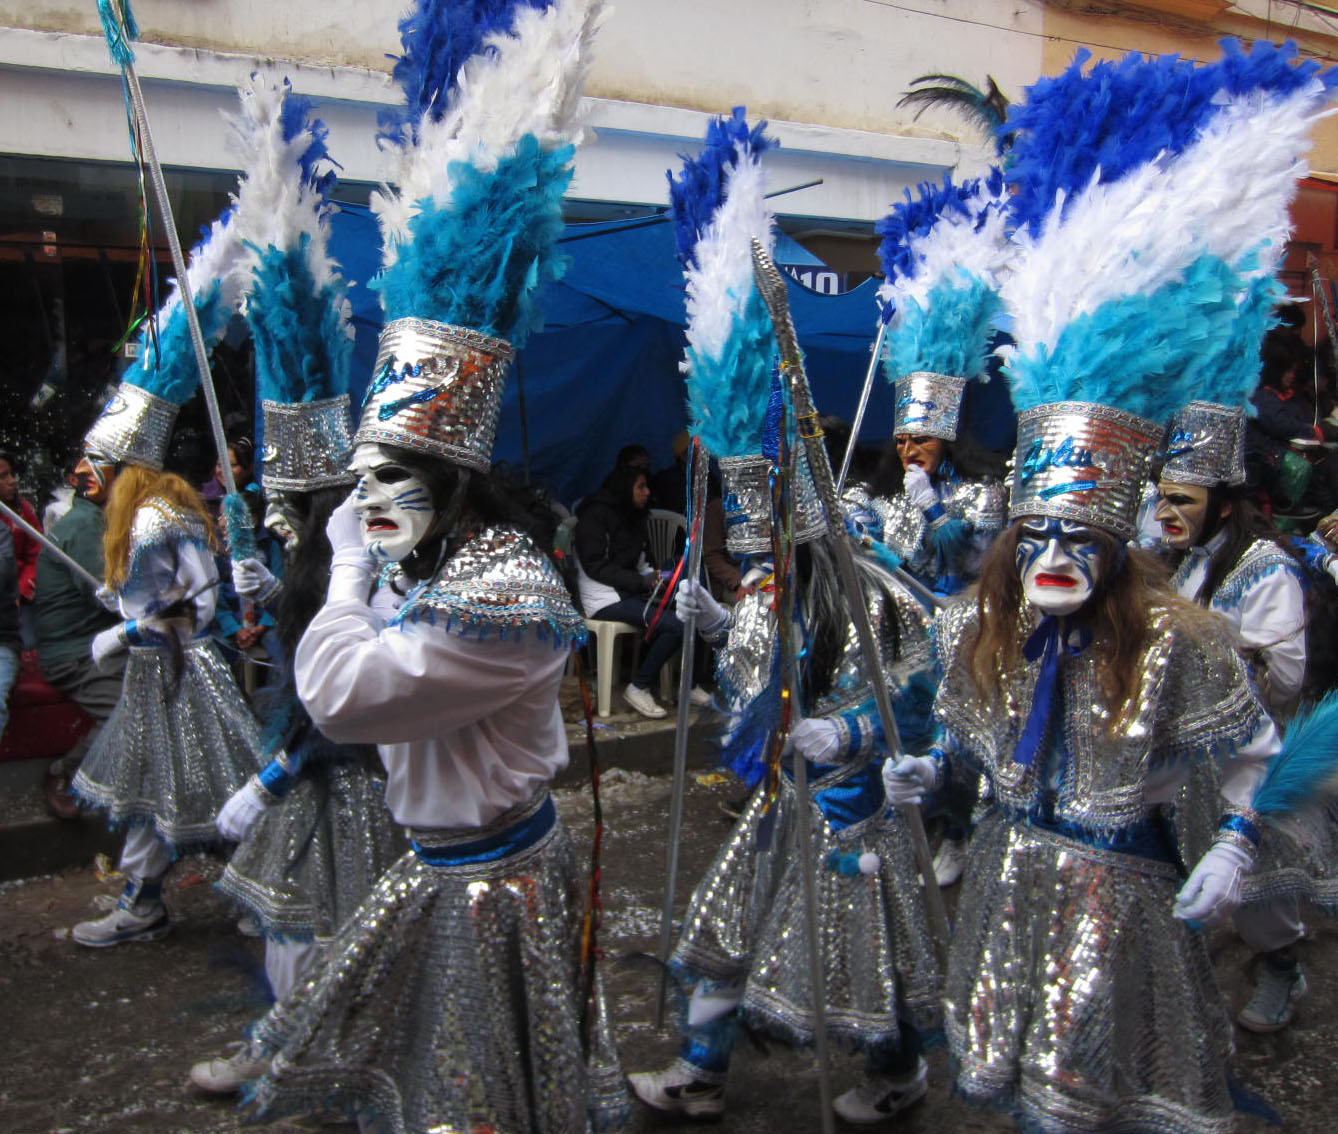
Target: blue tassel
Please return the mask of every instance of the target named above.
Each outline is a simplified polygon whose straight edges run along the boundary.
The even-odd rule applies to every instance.
[[[120,0],[120,5],[124,20],[123,25],[117,16],[114,0],[98,0],[97,6],[111,58],[119,67],[124,68],[134,64],[134,53],[129,42],[138,40],[140,32],[131,7],[131,0]]]
[[[1333,799],[1338,789],[1338,690],[1329,693],[1311,708],[1296,715],[1286,730],[1282,748],[1270,761],[1264,779],[1257,785],[1250,807],[1265,818],[1283,817],[1320,802]]]
[[[251,511],[241,491],[224,495],[222,502],[222,513],[226,521],[227,531],[227,540],[230,557],[235,561],[258,557]]]
[[[929,532],[928,543],[947,573],[960,574],[957,568],[970,546],[973,530],[967,522],[954,516]]]
[[[140,336],[141,355],[122,375],[122,381],[139,387],[166,400],[182,406],[194,394],[199,382],[199,373],[186,314],[182,305],[177,303],[154,339],[147,326]],[[221,301],[221,282],[215,281],[195,297],[195,307],[206,346],[210,347],[220,339],[231,314]]]
[[[860,857],[859,853],[844,852],[837,850],[831,850],[826,857],[826,868],[845,877],[858,877],[861,873],[859,863]]]

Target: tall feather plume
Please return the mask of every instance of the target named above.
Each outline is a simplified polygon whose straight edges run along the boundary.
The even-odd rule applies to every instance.
[[[744,109],[736,107],[731,118],[714,120],[708,128],[705,148],[698,158],[685,158],[681,174],[670,182],[671,206],[686,277],[687,351],[681,367],[685,375],[692,426],[704,448],[717,457],[761,453],[765,411],[770,394],[774,341],[769,315],[753,283],[751,242],[755,237],[769,249],[774,245],[773,217],[766,203],[761,156],[776,143],[764,133],[764,122],[749,129]]]
[[[1335,84],[1334,74],[1309,63],[1293,65],[1294,49],[1258,43],[1248,54],[1227,40],[1222,62],[1198,68],[1173,56],[1150,59],[1134,55],[1081,72],[1082,54],[1061,77],[1040,81],[1008,121],[1017,132],[1009,168],[1018,252],[1003,292],[1015,343],[1007,370],[1017,409],[1068,399],[1108,403],[1153,420],[1163,420],[1190,400],[1203,397],[1204,360],[1244,333],[1235,320],[1244,313],[1257,325],[1257,309],[1286,243],[1289,207],[1309,131]]]
[[[1271,759],[1264,777],[1256,787],[1250,807],[1271,823],[1275,823],[1298,811],[1317,806],[1326,807],[1338,800],[1338,692],[1331,692],[1311,708],[1296,715],[1286,729],[1282,749]]]
[[[327,129],[313,114],[309,100],[292,95],[288,81],[256,74],[240,87],[241,113],[232,120],[231,144],[244,173],[236,197],[235,222],[246,247],[247,316],[255,345],[258,395],[267,401],[294,402],[326,399],[346,392],[352,345],[352,329],[344,281],[328,250],[335,172],[326,147]]]
[[[458,65],[448,89],[408,96],[426,106],[412,135],[403,132],[397,160],[396,189],[382,188],[372,200],[384,237],[386,270],[379,283],[388,320],[411,314],[463,325],[519,343],[539,323],[533,295],[544,282],[560,277],[564,265],[555,248],[562,227],[561,199],[570,180],[574,146],[580,139],[579,104],[593,36],[601,18],[601,0],[558,0],[548,6],[514,4],[508,31],[493,5],[478,5],[492,22],[478,37],[479,48]],[[439,0],[435,7],[476,11],[468,2]],[[442,77],[447,67],[414,69]]]
[[[1000,308],[998,290],[1013,250],[1006,232],[1007,216],[1002,172],[995,168],[988,176],[955,186],[946,174],[942,186],[926,182],[877,225],[885,281],[879,292],[880,300],[891,313],[884,369],[890,382],[918,370],[969,378],[984,376],[994,321]]]

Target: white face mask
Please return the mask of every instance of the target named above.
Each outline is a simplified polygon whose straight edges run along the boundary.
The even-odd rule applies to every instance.
[[[371,557],[382,562],[400,562],[412,552],[430,531],[436,515],[430,493],[424,481],[375,444],[363,443],[354,450],[349,468],[358,479],[355,487],[353,509],[361,521],[366,550]]]
[[[1159,484],[1155,517],[1162,527],[1164,541],[1173,549],[1184,550],[1198,543],[1206,528],[1210,490],[1202,486],[1164,481]]]
[[[1026,599],[1045,615],[1062,616],[1078,611],[1091,597],[1100,576],[1099,545],[1091,528],[1073,521],[1035,517],[1024,521],[1017,544],[1016,561]]]
[[[276,492],[268,496],[265,514],[263,520],[263,526],[279,538],[288,551],[295,551],[299,542],[298,529],[286,510],[286,501],[282,493]]]

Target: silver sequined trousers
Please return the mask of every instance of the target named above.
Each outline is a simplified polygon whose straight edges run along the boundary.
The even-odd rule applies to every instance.
[[[360,747],[348,758],[305,764],[296,783],[280,802],[264,811],[250,828],[218,881],[218,889],[257,918],[266,936],[282,940],[325,940],[357,910],[380,877],[408,848],[402,829],[395,823],[384,803],[384,774],[375,748]]]
[[[106,810],[112,824],[151,824],[160,840],[178,852],[219,842],[215,814],[261,764],[259,727],[216,648],[207,640],[196,641],[183,650],[180,682],[173,687],[170,658],[165,651],[149,647],[131,648],[119,702],[80,766],[72,787],[80,798]]]
[[[1175,866],[1104,851],[1006,820],[994,812],[981,823],[972,837],[971,858],[958,907],[945,997],[945,1031],[958,1070],[957,1087],[968,1098],[1011,1111],[1023,1129],[1051,1132],[1101,1131],[1224,1134],[1234,1128],[1225,1068],[1231,1053],[1231,1030],[1203,937],[1170,916],[1180,879]]]
[[[390,868],[352,919],[342,927],[307,981],[256,1026],[255,1040],[272,1058],[270,1072],[257,1082],[253,1106],[264,1121],[287,1114],[356,1113],[388,1134],[493,1131],[503,1134],[560,1134],[620,1127],[630,1108],[605,1012],[596,1012],[590,1058],[583,1056],[576,991],[583,887],[568,834],[559,821],[535,845],[497,862],[435,868],[409,852]]]
[[[900,820],[879,813],[838,833],[831,830],[813,806],[817,893],[828,1036],[853,1051],[897,1044],[899,1018],[926,1032],[937,1026],[939,1014],[939,977],[911,843]],[[796,800],[792,783],[784,776],[774,812],[764,817],[765,785],[757,790],[714,862],[693,893],[673,960],[697,977],[726,981],[748,974],[739,1016],[752,1029],[797,1046],[815,1042],[802,878],[797,851]],[[843,875],[827,863],[831,852],[858,855],[867,851],[878,854],[881,866],[874,874]],[[766,847],[759,847],[759,833],[771,829]]]

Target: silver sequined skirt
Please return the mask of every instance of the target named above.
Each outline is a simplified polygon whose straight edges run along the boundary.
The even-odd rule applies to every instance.
[[[1284,829],[1266,828],[1254,869],[1244,882],[1243,897],[1246,905],[1269,903],[1289,899],[1314,906],[1330,917],[1338,917],[1338,807],[1306,810],[1289,818]]]
[[[983,820],[972,837],[971,857],[958,906],[945,999],[945,1030],[958,1071],[957,1087],[967,1098],[1011,1111],[1023,1129],[1051,1132],[1101,1131],[1224,1134],[1234,1128],[1226,1073],[1232,1049],[1231,1027],[1212,970],[1204,938],[1170,915],[1181,877],[1173,865],[1095,849],[1034,828],[1012,824],[996,813]]]
[[[924,1032],[936,1029],[939,1019],[939,975],[910,839],[899,819],[881,813],[835,833],[814,806],[814,847],[828,1037],[852,1050],[886,1050],[900,1043],[899,1020]],[[672,961],[694,977],[728,982],[747,976],[739,1018],[752,1030],[797,1046],[815,1042],[802,880],[796,844],[796,800],[792,783],[784,776],[774,812],[764,816],[765,786],[758,789],[691,899]],[[875,852],[881,861],[875,873],[847,875],[832,868],[836,857]]]
[[[281,940],[326,940],[361,904],[383,873],[408,848],[402,829],[394,821],[384,803],[384,773],[375,748],[359,748],[350,758],[306,764],[288,795],[257,818],[232,857],[216,887],[259,920],[265,936]]]
[[[514,1134],[571,1134],[592,1129],[618,1129],[630,1109],[604,1011],[594,1011],[590,1057],[584,1053],[576,991],[583,890],[570,840],[559,819],[534,845],[497,861],[458,866],[431,866],[411,850],[385,873],[361,908],[339,931],[305,983],[258,1024],[252,1042],[272,1058],[270,1072],[253,1086],[252,1116],[268,1121],[287,1114],[353,1114],[388,1134],[489,1130]]]
[[[184,650],[179,684],[172,685],[169,656],[162,650],[146,647],[131,648],[119,701],[82,763],[73,783],[74,792],[83,800],[107,811],[111,824],[151,824],[160,840],[178,852],[219,842],[214,820],[219,809],[260,765],[259,727],[216,648],[207,640],[197,640]]]

